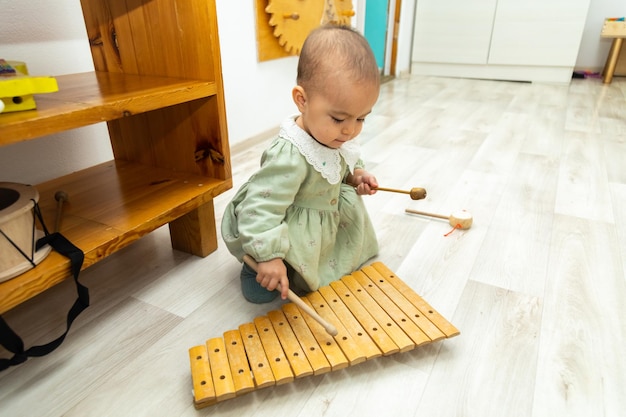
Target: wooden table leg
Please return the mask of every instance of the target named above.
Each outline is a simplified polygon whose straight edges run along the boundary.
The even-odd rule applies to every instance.
[[[218,244],[213,199],[196,209],[169,223],[170,235],[172,246],[175,249],[201,257],[205,257],[216,250]]]
[[[610,84],[612,80],[620,53],[621,47],[623,42],[623,38],[614,38],[611,47],[605,66],[604,71],[603,83]]]

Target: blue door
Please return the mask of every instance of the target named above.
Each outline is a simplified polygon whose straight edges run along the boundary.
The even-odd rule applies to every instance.
[[[385,55],[387,32],[389,0],[367,0],[365,7],[365,14],[364,35],[372,48],[379,68],[384,70],[385,62]]]

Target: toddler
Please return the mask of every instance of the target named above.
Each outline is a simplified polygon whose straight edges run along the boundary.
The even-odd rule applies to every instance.
[[[260,168],[238,191],[227,207],[221,225],[222,235],[229,251],[241,262],[246,253],[258,262],[257,273],[244,262],[240,276],[243,296],[252,303],[265,303],[273,300],[280,294],[276,289],[280,283],[282,299],[286,299],[288,288],[300,293],[313,291],[356,270],[366,261],[378,253],[378,244],[370,219],[360,196],[374,193],[378,185],[375,177],[364,169],[358,145],[352,141],[361,131],[365,119],[378,99],[380,84],[380,73],[370,46],[362,35],[347,26],[325,25],[312,31],[304,42],[298,64],[297,84],[291,92],[299,114],[283,121],[278,135],[262,155]]]

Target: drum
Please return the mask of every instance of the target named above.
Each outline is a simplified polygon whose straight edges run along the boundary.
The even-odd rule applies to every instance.
[[[42,231],[36,228],[34,209],[39,199],[39,194],[33,186],[18,183],[0,182],[0,283],[23,273],[39,264],[51,252],[51,246],[45,245],[36,252],[35,247],[36,241],[44,235]]]

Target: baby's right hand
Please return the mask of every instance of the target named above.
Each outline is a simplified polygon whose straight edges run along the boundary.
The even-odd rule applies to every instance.
[[[281,296],[283,300],[287,298],[289,283],[287,276],[287,271],[283,260],[279,258],[276,258],[272,260],[264,262],[258,262],[257,273],[256,280],[260,285],[270,291],[280,288]]]

